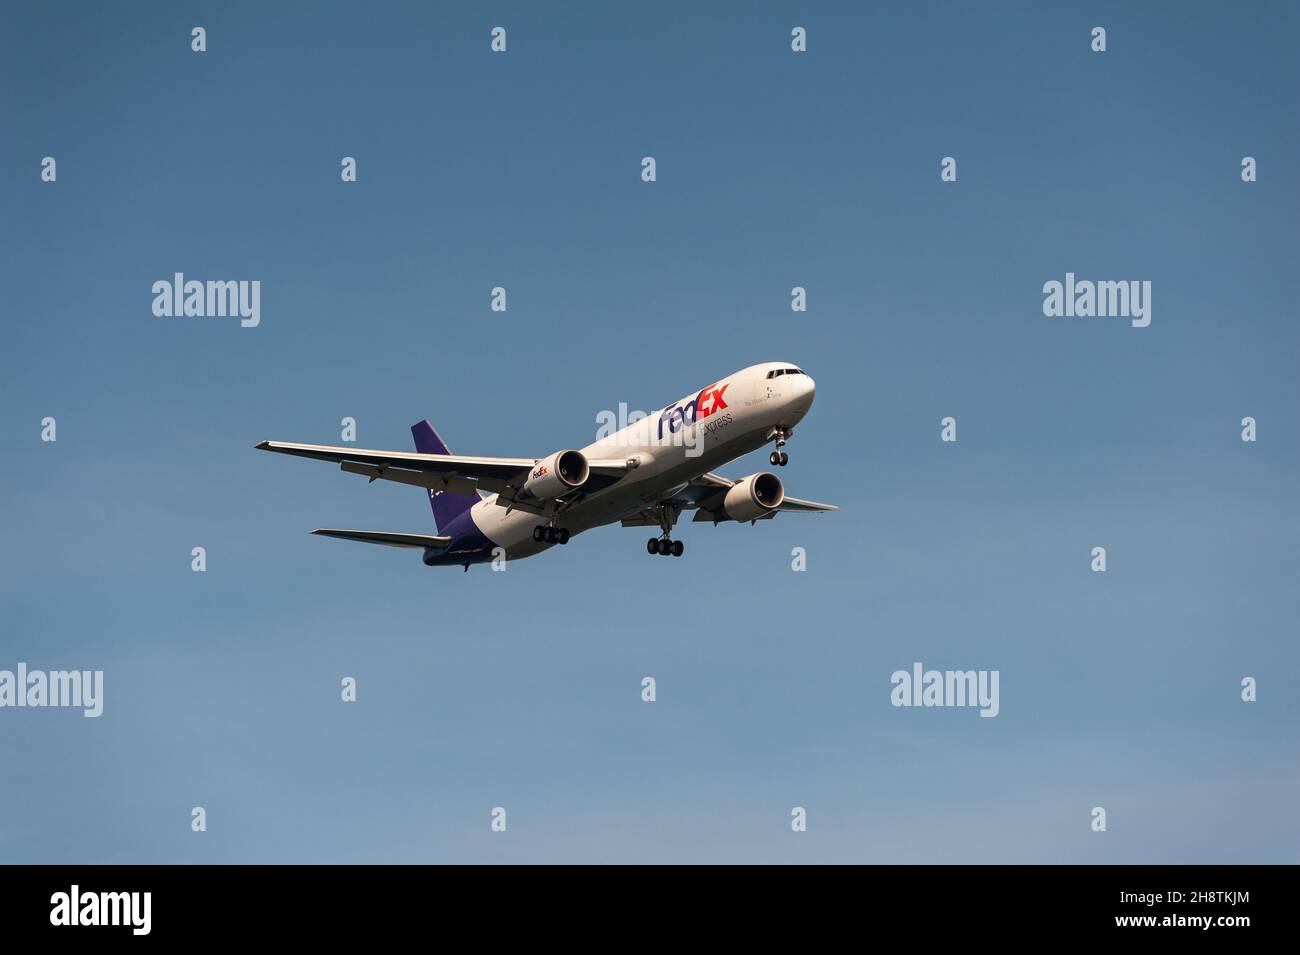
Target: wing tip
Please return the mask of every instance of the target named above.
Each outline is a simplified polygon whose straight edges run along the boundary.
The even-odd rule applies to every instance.
[[[262,440],[256,446],[255,444],[255,449],[264,450],[271,450],[271,441],[267,440]]]

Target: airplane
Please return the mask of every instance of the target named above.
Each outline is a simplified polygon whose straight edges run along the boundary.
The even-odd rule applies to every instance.
[[[782,480],[772,472],[756,472],[734,482],[713,472],[716,467],[773,442],[769,463],[783,468],[790,458],[783,448],[815,400],[815,381],[791,362],[768,362],[747,367],[581,448],[557,451],[544,458],[455,456],[426,419],[411,427],[416,453],[265,441],[255,448],[337,463],[343,472],[420,487],[427,491],[438,535],[320,528],[312,534],[420,551],[427,566],[469,566],[498,558],[519,559],[567,544],[574,534],[617,522],[626,527],[658,527],[661,532],[646,543],[648,554],[681,557],[685,545],[670,534],[684,511],[694,511],[695,522],[757,522],[783,512],[837,511],[837,506],[786,496]]]

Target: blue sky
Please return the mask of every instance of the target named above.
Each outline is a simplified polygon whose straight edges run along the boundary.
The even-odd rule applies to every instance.
[[[565,5],[9,4],[0,50],[0,259],[6,294],[0,422],[9,452],[0,475],[0,667],[104,669],[105,714],[0,709],[0,860],[15,862],[849,862],[1294,862],[1299,841],[1297,454],[1300,438],[1294,272],[1298,203],[1295,4],[990,4]],[[840,514],[681,530],[685,559],[647,559],[642,531],[606,528],[500,574],[426,569],[413,554],[309,537],[317,525],[432,532],[422,493],[252,450],[261,438],[338,443],[340,418],[355,417],[360,446],[407,448],[410,423],[428,416],[456,452],[537,456],[593,440],[600,409],[655,408],[749,363],[794,360],[818,380],[818,402],[790,445],[789,493],[842,504]],[[891,707],[889,675],[916,660],[936,669],[999,669],[1002,712]],[[179,270],[191,278],[261,280],[262,323],[154,317],[150,286]],[[1042,285],[1065,276],[1152,281],[1152,325],[1043,316]],[[761,452],[726,469],[735,477],[767,466]],[[808,54],[789,51],[792,26],[808,28]],[[358,679],[358,703],[339,702],[341,677]],[[340,182],[341,157],[357,157],[359,182]],[[489,52],[494,25],[508,28],[508,53]],[[958,443],[939,442],[943,416],[957,417]],[[957,157],[958,182],[939,182],[939,161]],[[790,312],[792,286],[808,288],[808,312]],[[1259,680],[1259,701],[1240,702],[1241,677]],[[208,832],[190,832],[190,807],[206,807]],[[1088,571],[1093,546],[1108,549],[1107,573]],[[489,831],[491,807],[507,808],[508,832]],[[791,807],[808,809],[808,832],[790,832]],[[509,312],[488,311],[496,285],[508,288]],[[39,181],[41,157],[57,158],[57,183]],[[207,548],[208,572],[190,572],[191,547]],[[1108,832],[1089,830],[1091,807],[1107,808]],[[644,155],[657,158],[658,182],[639,181]],[[208,52],[190,51],[192,26],[206,27]],[[1108,29],[1107,53],[1088,49],[1095,25]],[[1258,419],[1259,441],[1239,440],[1245,415]],[[43,417],[58,419],[57,443],[39,440]],[[1240,181],[1245,155],[1257,157],[1259,181]],[[790,571],[794,546],[807,548],[808,572]],[[658,701],[640,701],[644,675],[657,678]]]

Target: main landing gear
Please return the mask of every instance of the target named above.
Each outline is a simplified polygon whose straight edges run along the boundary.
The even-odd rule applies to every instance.
[[[684,542],[671,540],[670,535],[680,509],[670,504],[661,504],[655,510],[663,532],[661,536],[656,538],[650,538],[647,543],[647,552],[652,555],[657,555],[680,557],[684,551]]]
[[[785,467],[788,463],[789,458],[788,454],[780,449],[786,444],[787,439],[792,432],[785,429],[775,429],[776,449],[770,454],[769,459],[770,465]]]
[[[537,525],[533,531],[534,542],[561,545],[567,544],[570,538],[570,531],[566,528],[559,528],[549,525]]]
[[[673,541],[666,536],[661,538],[650,538],[647,543],[647,552],[652,555],[657,554],[667,556],[681,557],[684,551],[684,543],[680,541]]]

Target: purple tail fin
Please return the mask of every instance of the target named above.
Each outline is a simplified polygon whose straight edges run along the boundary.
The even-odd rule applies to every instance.
[[[436,492],[430,489],[428,493],[436,525],[440,532],[456,518],[471,508],[480,498],[476,495],[461,495],[446,491]],[[449,449],[426,419],[410,427],[418,453],[446,455],[450,453]]]

